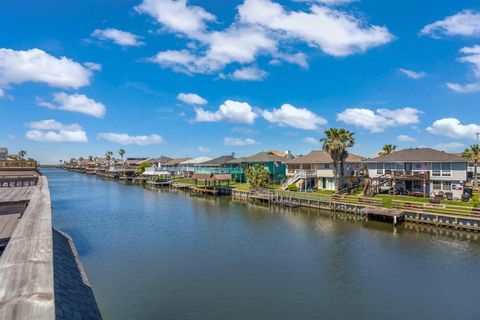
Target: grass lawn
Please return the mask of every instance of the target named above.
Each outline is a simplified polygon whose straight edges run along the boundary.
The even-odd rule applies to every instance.
[[[332,190],[322,190],[318,189],[313,192],[313,193],[318,194],[327,195],[331,195],[335,192]]]
[[[233,183],[232,182],[231,187],[238,189],[236,190],[245,191],[249,191],[250,187],[249,183]]]
[[[394,200],[405,201],[410,202],[429,203],[429,200],[425,198],[420,197],[402,196],[396,196],[379,194],[375,195],[376,198],[381,198],[383,202],[382,201],[382,206],[387,208],[391,208],[392,206],[392,200]],[[468,202],[458,201],[445,200],[441,200],[441,203],[447,205],[461,206],[468,207],[474,207],[477,202],[478,204],[478,201],[476,201],[472,200]]]

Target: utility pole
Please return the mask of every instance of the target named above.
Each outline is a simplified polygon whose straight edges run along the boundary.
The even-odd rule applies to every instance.
[[[475,133],[477,138],[477,142],[478,140],[479,142],[480,132],[476,133]]]

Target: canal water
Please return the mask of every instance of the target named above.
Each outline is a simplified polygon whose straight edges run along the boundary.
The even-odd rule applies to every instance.
[[[193,197],[181,192],[151,190],[85,175],[46,168],[43,173],[48,177],[52,200],[54,226],[70,234],[74,240],[91,283],[99,306],[105,319],[329,319],[480,319],[480,234],[458,232],[450,230],[404,225],[396,227],[382,222],[364,222],[347,215],[332,215],[314,210],[272,208],[228,199]]]

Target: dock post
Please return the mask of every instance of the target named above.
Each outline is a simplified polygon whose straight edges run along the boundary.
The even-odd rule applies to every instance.
[[[396,225],[397,223],[397,218],[395,215],[393,218],[393,224]]]

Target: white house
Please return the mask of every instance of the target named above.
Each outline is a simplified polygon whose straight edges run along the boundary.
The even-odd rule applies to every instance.
[[[456,155],[428,148],[414,148],[401,150],[379,157],[364,161],[367,166],[369,175],[372,179],[374,184],[378,183],[380,189],[391,188],[394,184],[396,193],[430,196],[441,191],[445,193],[452,193],[454,199],[460,199],[464,191],[464,184],[467,179],[467,168],[468,160]]]

